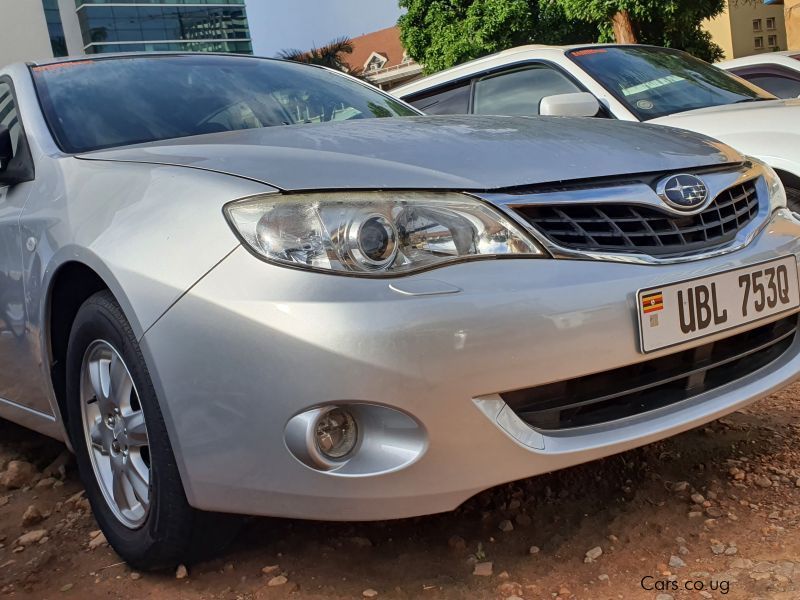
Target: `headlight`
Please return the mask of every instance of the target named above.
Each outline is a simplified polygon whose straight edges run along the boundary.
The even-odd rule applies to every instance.
[[[266,195],[228,204],[225,209],[229,221],[247,245],[259,255],[270,261],[308,268],[370,276],[397,275],[465,259],[506,256],[543,257],[544,253],[521,229],[493,208],[475,199],[456,193],[386,192],[355,192],[285,195]]]
[[[785,208],[787,205],[787,198],[784,186],[778,175],[771,166],[759,160],[752,157],[746,157],[749,161],[763,168],[763,175],[768,188],[770,203],[770,209],[773,211],[779,208]]]

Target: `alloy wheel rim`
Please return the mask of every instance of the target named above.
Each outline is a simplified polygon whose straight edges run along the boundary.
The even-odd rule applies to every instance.
[[[107,342],[99,340],[92,343],[86,350],[82,364],[80,397],[82,418],[85,440],[96,480],[109,507],[122,524],[131,529],[139,528],[146,520],[150,507],[150,479],[151,469],[148,434],[144,415],[136,388],[128,369],[119,353]]]

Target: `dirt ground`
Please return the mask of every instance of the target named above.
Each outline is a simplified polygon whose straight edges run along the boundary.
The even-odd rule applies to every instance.
[[[800,384],[730,417],[672,439],[588,465],[496,488],[477,496],[453,513],[400,521],[363,524],[339,524],[263,519],[250,520],[237,540],[214,561],[189,567],[187,576],[179,579],[175,573],[135,573],[95,534],[97,526],[87,508],[72,462],[59,469],[63,446],[0,420],[0,472],[11,459],[28,460],[38,467],[23,489],[0,489],[0,597],[85,599],[94,598],[270,599],[275,598],[448,598],[605,599],[756,598],[800,599]],[[27,541],[21,546],[20,536],[32,532]]]

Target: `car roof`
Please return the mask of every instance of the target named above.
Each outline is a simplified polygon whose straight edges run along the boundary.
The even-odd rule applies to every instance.
[[[502,59],[513,57],[523,58],[530,57],[541,57],[548,54],[563,54],[570,50],[572,46],[528,45],[516,47],[466,62],[394,89],[390,93],[399,97],[436,86],[442,83],[446,83],[461,76],[466,76],[481,71],[484,66],[497,62],[503,63]]]
[[[742,57],[721,61],[715,65],[723,68],[741,66],[764,64],[794,64],[787,61],[794,61],[794,56],[800,56],[800,50],[789,50],[787,51],[780,51],[764,53]]]
[[[516,47],[466,62],[391,90],[391,94],[401,98],[408,95],[427,90],[450,83],[459,79],[468,77],[487,68],[504,66],[515,60],[540,59],[562,55],[574,50],[605,47],[624,47],[626,44],[608,43],[603,44],[591,43],[558,46],[554,45],[525,45]],[[636,46],[655,47],[643,44]]]
[[[12,63],[2,68],[18,65],[37,67],[75,62],[80,62],[96,60],[121,59],[129,58],[144,57],[177,56],[216,56],[259,59],[281,61],[281,59],[233,53],[215,52],[168,51],[150,51],[146,52],[130,52],[106,53],[83,55],[75,55],[38,60],[34,60],[21,63]]]

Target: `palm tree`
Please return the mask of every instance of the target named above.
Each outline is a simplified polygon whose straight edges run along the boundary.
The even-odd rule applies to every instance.
[[[342,71],[352,75],[359,75],[362,69],[351,67],[345,60],[344,55],[352,54],[353,50],[352,41],[347,37],[341,37],[335,39],[323,46],[319,47],[315,47],[308,51],[303,51],[295,49],[286,49],[282,50],[277,54],[277,58],[298,62],[319,65]]]

